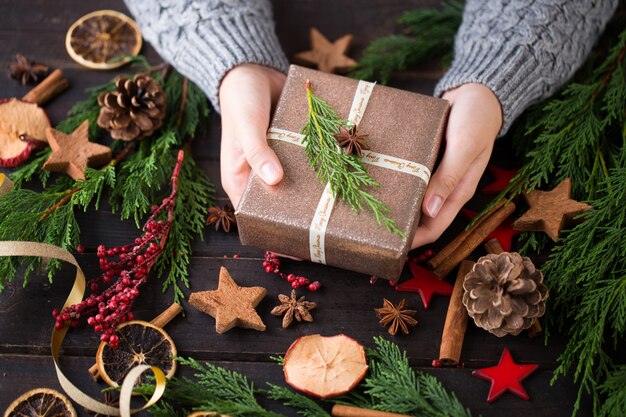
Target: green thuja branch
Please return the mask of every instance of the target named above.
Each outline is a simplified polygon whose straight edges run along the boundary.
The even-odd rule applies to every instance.
[[[162,127],[150,138],[124,148],[116,142],[113,147],[121,150],[114,161],[100,169],[86,169],[86,180],[74,181],[66,176],[60,176],[52,185],[48,185],[50,174],[41,167],[50,154],[49,150],[42,151],[33,159],[15,171],[12,176],[17,188],[0,199],[0,240],[17,240],[46,242],[72,250],[79,244],[79,232],[74,209],[98,208],[103,192],[110,189],[109,202],[115,211],[119,211],[122,219],[133,218],[138,226],[153,204],[159,204],[164,195],[162,190],[167,190],[170,177],[176,163],[175,155],[195,134],[202,120],[209,115],[208,101],[199,88],[174,70],[164,79],[158,72],[163,66],[149,67],[144,58],[137,58],[137,62],[144,74],[149,74],[162,84],[167,98],[168,110]],[[175,300],[179,302],[183,295],[179,285],[188,286],[188,268],[192,242],[196,235],[201,237],[206,209],[213,202],[214,187],[204,172],[197,167],[188,150],[179,179],[179,188],[174,220],[164,252],[157,262],[155,270],[159,275],[166,275],[163,284],[164,291],[173,286]],[[99,111],[97,97],[101,92],[115,90],[112,82],[90,89],[88,98],[76,104],[68,113],[68,118],[58,125],[59,130],[71,132],[85,119],[90,120],[90,138],[97,138],[102,132],[95,122]],[[39,258],[2,258],[0,262],[0,292],[6,283],[14,278],[20,265],[25,265],[24,284],[31,273],[43,266]],[[23,189],[22,185],[38,177],[44,188],[40,193]],[[58,261],[48,263],[48,275],[51,280],[60,265]]]
[[[161,400],[147,411],[154,416],[165,417],[171,417],[186,414],[180,414],[174,410],[205,411],[225,415],[247,417],[280,417],[281,414],[269,411],[260,405],[255,397],[255,387],[244,375],[206,362],[200,363],[193,359],[177,358],[179,364],[191,368],[194,372],[194,379],[184,378],[172,378],[168,383],[164,394]],[[138,388],[138,392],[144,395],[152,395],[153,386],[145,385]]]
[[[578,411],[583,392],[591,393],[594,398],[596,415],[602,402],[598,396],[597,384],[614,371],[615,363],[608,353],[606,344],[613,345],[612,349],[619,351],[623,344],[626,325],[626,229],[626,194],[623,189],[626,182],[626,165],[609,171],[608,177],[598,192],[602,196],[591,201],[594,209],[584,215],[584,221],[576,226],[557,243],[543,269],[552,297],[553,309],[560,312],[560,324],[564,329],[567,324],[570,339],[564,351],[559,358],[559,365],[555,372],[554,379],[573,370],[574,380],[580,384],[579,395],[573,411]],[[605,390],[607,394],[615,393],[608,384]]]
[[[395,344],[381,337],[375,337],[376,349],[368,351],[369,365],[369,372],[361,386],[361,390],[357,393],[346,396],[337,402],[385,411],[430,417],[471,417],[471,412],[462,405],[453,393],[446,391],[437,378],[429,374],[413,370],[410,366],[406,354]]]
[[[346,127],[347,121],[340,119],[335,111],[323,100],[313,94],[310,83],[307,83],[307,98],[309,109],[308,121],[302,130],[304,137],[305,151],[310,164],[322,181],[330,184],[333,195],[348,203],[353,210],[357,211],[365,206],[371,210],[379,224],[384,225],[388,230],[401,236],[405,236],[404,232],[397,227],[395,222],[390,216],[392,211],[385,204],[368,192],[366,188],[377,188],[381,185],[370,177],[361,159],[355,155],[348,155],[340,149],[334,136],[338,133],[340,127]]]
[[[284,405],[296,409],[297,414],[307,417],[331,417],[317,402],[306,396],[294,392],[287,388],[268,383],[271,389],[266,392],[269,399],[282,402]]]
[[[596,52],[574,80],[569,83],[555,96],[526,114],[513,136],[516,147],[524,159],[523,167],[496,201],[503,197],[511,198],[537,188],[551,189],[566,178],[571,178],[573,198],[588,202],[594,209],[580,217],[578,225],[562,233],[543,269],[551,295],[549,325],[556,325],[569,336],[569,342],[559,359],[553,382],[560,376],[571,373],[580,386],[572,415],[578,412],[584,393],[590,394],[594,404],[594,413],[606,416],[620,415],[616,408],[624,402],[624,395],[614,388],[624,370],[618,367],[611,352],[623,350],[624,334],[626,326],[626,244],[623,237],[626,232],[626,123],[626,30],[618,12]],[[521,251],[538,251],[548,247],[546,236],[529,233],[520,237],[523,244]]]
[[[374,40],[366,49],[362,57],[351,76],[358,79],[377,80],[386,85],[394,72],[410,69],[427,62],[432,62],[437,59],[441,59],[444,65],[448,65],[451,60],[455,33],[461,22],[463,7],[463,2],[453,0],[444,2],[442,9],[420,9],[406,12],[397,22],[405,27],[404,34],[388,36]]]
[[[155,417],[172,417],[198,410],[233,416],[246,416],[277,417],[282,415],[265,409],[259,403],[256,397],[263,396],[295,409],[297,414],[306,417],[329,417],[328,411],[317,401],[284,387],[268,383],[269,389],[256,389],[245,375],[219,367],[210,363],[200,363],[192,359],[178,358],[180,364],[193,370],[194,378],[173,378],[168,383],[162,400],[147,411]],[[430,417],[471,417],[470,411],[464,408],[455,395],[445,390],[435,377],[425,373],[415,371],[410,368],[406,354],[395,344],[382,338],[375,338],[376,349],[368,351],[368,362],[370,370],[364,381],[351,393],[333,401],[339,403],[372,409]],[[136,391],[145,396],[152,395],[154,385],[143,385]]]

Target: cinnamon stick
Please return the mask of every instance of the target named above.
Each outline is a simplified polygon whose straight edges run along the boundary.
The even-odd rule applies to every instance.
[[[450,300],[443,329],[442,338],[439,356],[439,363],[444,366],[455,366],[459,364],[468,318],[467,311],[462,301],[464,291],[463,286],[464,278],[472,269],[474,262],[467,260],[463,260],[460,265],[456,280]]]
[[[471,227],[460,234],[440,251],[428,261],[428,265],[433,269],[435,269],[451,255],[455,252],[462,242],[466,240],[468,236],[485,222],[485,220],[502,207],[506,203],[506,199],[501,199]]]
[[[515,204],[511,202],[496,211],[490,216],[485,218],[476,229],[472,231],[453,253],[434,270],[434,273],[442,279],[450,272],[464,259],[472,253],[488,235],[492,232],[507,218],[515,211]]]
[[[504,250],[497,239],[493,238],[485,243],[485,248],[488,253],[497,254],[504,252]],[[540,323],[537,318],[534,318],[531,327],[527,329],[529,338],[534,338],[540,335],[543,331]]]
[[[484,246],[486,251],[487,252],[491,254],[499,254],[504,252],[504,250],[500,243],[496,238],[492,238],[487,241]]]
[[[151,319],[150,323],[157,327],[162,328],[167,324],[181,312],[183,311],[182,307],[177,303],[173,303],[164,311],[152,320]],[[88,371],[96,383],[100,377],[97,364],[93,364]]]
[[[337,404],[333,406],[331,413],[333,417],[339,417],[411,417],[404,414],[400,414],[387,412],[356,407],[344,405]]]
[[[28,92],[22,99],[25,101],[35,103],[41,106],[42,105],[69,87],[69,83],[60,69],[56,69],[50,74],[39,84]]]

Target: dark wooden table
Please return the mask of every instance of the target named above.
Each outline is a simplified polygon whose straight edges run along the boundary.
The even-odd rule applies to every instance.
[[[325,287],[309,297],[320,303],[313,323],[282,330],[279,319],[269,314],[279,293],[289,293],[288,283],[262,271],[262,250],[240,246],[236,233],[226,234],[207,228],[204,241],[195,242],[190,271],[191,290],[197,291],[215,288],[219,267],[226,266],[241,285],[263,285],[269,293],[257,309],[269,328],[264,333],[235,329],[221,336],[215,333],[213,319],[189,307],[185,317],[177,317],[166,329],[175,341],[181,354],[243,371],[260,387],[267,381],[280,384],[284,382],[281,370],[268,356],[283,354],[296,337],[308,334],[348,334],[366,345],[372,345],[372,336],[389,335],[378,324],[373,309],[381,305],[383,296],[396,302],[405,297],[418,309],[418,325],[409,336],[392,338],[408,352],[413,367],[437,376],[476,416],[569,416],[577,388],[569,381],[560,378],[554,386],[549,384],[558,355],[563,351],[565,340],[554,334],[546,347],[542,337],[531,340],[525,336],[497,338],[469,323],[462,358],[465,368],[432,368],[431,363],[438,355],[442,329],[449,298],[436,297],[428,311],[423,310],[417,294],[399,293],[383,281],[371,286],[368,276],[304,262],[286,262],[286,269],[321,281]],[[127,11],[122,1],[19,1],[0,0],[0,66],[4,74],[0,86],[0,97],[22,96],[27,90],[6,77],[5,68],[18,52],[38,61],[63,69],[72,87],[46,106],[53,123],[60,121],[73,103],[85,97],[84,89],[108,81],[115,73],[91,71],[81,67],[70,59],[64,48],[65,31],[79,17],[94,10],[108,8]],[[49,341],[53,320],[50,311],[63,304],[75,272],[67,266],[50,284],[44,276],[33,277],[24,289],[19,278],[0,295],[0,411],[25,390],[45,386],[59,389],[50,356]],[[354,33],[353,55],[357,56],[372,39],[396,31],[396,19],[405,9],[437,5],[434,0],[305,1],[279,0],[274,3],[278,34],[288,55],[308,48],[308,27],[315,26],[332,39],[346,33]],[[128,243],[138,233],[133,223],[123,222],[105,205],[101,210],[79,215],[82,242],[88,250],[78,258],[88,277],[99,273],[95,250],[100,242],[108,246]],[[495,365],[504,347],[508,347],[518,362],[539,364],[540,368],[524,382],[531,401],[506,394],[490,406],[486,401],[489,383],[470,376],[473,369]],[[86,391],[96,395],[103,386],[92,382],[86,370],[94,361],[98,338],[89,328],[70,331],[62,352],[62,367],[69,377]],[[219,169],[220,119],[213,114],[208,135],[195,140],[193,153],[217,186],[219,204],[228,201],[220,186]],[[136,318],[150,320],[172,302],[172,294],[161,294],[159,277],[153,277],[136,305]],[[397,78],[395,85],[430,95],[436,80],[432,76],[409,73]],[[512,164],[507,143],[499,143],[493,160],[500,165]],[[464,226],[464,221],[458,220],[434,247],[440,247]],[[150,46],[144,46],[144,54],[155,64],[160,58]],[[478,196],[470,205],[478,210],[487,200]],[[294,414],[275,404],[269,404],[272,408]]]

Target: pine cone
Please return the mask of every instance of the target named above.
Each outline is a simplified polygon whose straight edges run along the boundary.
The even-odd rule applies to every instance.
[[[509,334],[518,335],[521,331],[530,327],[534,319],[542,316],[545,312],[545,301],[548,295],[547,287],[543,283],[543,274],[537,270],[530,259],[517,253],[504,252],[499,254],[491,254],[481,257],[470,272],[465,277],[463,286],[464,290],[463,303],[477,325],[499,337]]]
[[[115,80],[116,92],[104,92],[99,95],[98,102],[101,107],[97,122],[99,126],[110,131],[112,138],[127,141],[144,138],[149,136],[162,125],[166,109],[166,98],[162,87],[153,79],[147,76],[139,74],[131,80],[120,76]]]

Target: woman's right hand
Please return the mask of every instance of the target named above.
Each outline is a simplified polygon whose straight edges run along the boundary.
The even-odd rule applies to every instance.
[[[285,74],[271,68],[254,64],[242,64],[231,69],[223,79],[219,91],[222,125],[220,161],[221,178],[222,186],[236,209],[252,170],[267,184],[274,185],[282,181],[283,169],[276,155],[267,144],[266,133],[269,126],[272,107],[276,104],[286,80]]]

